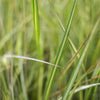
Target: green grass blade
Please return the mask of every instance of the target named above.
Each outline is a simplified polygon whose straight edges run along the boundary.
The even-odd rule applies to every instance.
[[[50,2],[52,10],[57,19],[58,22],[60,27],[61,27],[62,31],[65,32],[65,29],[58,15],[55,10],[54,8],[53,10],[53,7],[51,3]],[[77,50],[74,44],[70,38],[68,38],[69,44],[75,54],[77,51]],[[77,57],[79,58],[80,55],[78,53]]]
[[[36,39],[36,43],[38,54],[39,59],[43,58],[42,54],[43,56],[42,52],[42,48],[40,44],[40,32],[39,19],[38,5],[38,4],[37,0],[32,0],[33,2],[32,1],[33,5],[33,13],[34,27],[35,35]],[[43,66],[44,65],[40,64],[39,74],[38,85],[38,100],[41,100],[42,98],[42,93],[43,79],[43,69],[44,71]]]
[[[93,28],[92,32],[88,41],[80,57],[79,61],[78,61],[76,66],[75,67],[74,71],[73,71],[70,79],[67,86],[64,94],[62,100],[67,100],[68,98],[69,93],[74,83],[80,68],[86,54],[86,52],[94,35],[97,27],[99,23],[99,20],[98,20]]]
[[[37,0],[33,0],[33,15],[34,25],[35,35],[36,39],[36,43],[38,50],[39,53],[41,51],[39,50],[40,48],[39,49],[40,45],[39,40],[40,42],[39,38],[40,40],[40,31],[39,20],[38,7]]]
[[[73,16],[73,15],[75,8],[76,0],[74,0],[74,1],[70,14],[68,22],[66,28],[65,33],[62,40],[59,48],[57,54],[55,61],[55,63],[57,66],[60,62],[63,51],[65,45],[67,40],[68,40],[69,33],[70,29]],[[45,95],[44,100],[48,100],[51,89],[54,81],[55,76],[57,69],[58,68],[52,68],[52,71],[49,79],[47,85],[45,92],[45,93],[44,97]]]

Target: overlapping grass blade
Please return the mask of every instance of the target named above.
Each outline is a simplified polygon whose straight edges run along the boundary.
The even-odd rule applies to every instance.
[[[88,39],[89,35],[87,38],[79,49],[78,52],[74,44],[68,36],[68,38],[69,44],[72,50],[75,54],[75,55],[70,62],[64,71],[63,75],[61,75],[60,79],[62,77],[64,77],[62,76],[66,73],[64,72],[68,72],[67,71],[70,67],[74,61],[76,57],[79,58],[80,57],[79,52],[82,47]],[[65,29],[60,19],[55,10],[56,9],[52,9],[54,14],[56,17],[60,26],[63,31],[64,33],[65,31]],[[84,65],[82,63],[83,70],[85,71]],[[52,4],[50,3],[52,7],[53,8]]]
[[[92,69],[96,66],[94,65],[90,67],[84,74],[84,75],[81,76],[76,84],[74,84],[74,87],[72,91],[70,92],[71,94],[70,98],[72,97],[73,94],[75,90],[83,78],[87,76],[86,75],[90,73],[92,71],[90,70],[94,70]],[[63,88],[59,90],[54,93],[51,94],[51,97],[56,95],[60,93],[66,89],[66,87]],[[87,81],[88,81],[88,80],[87,79]],[[85,82],[86,82],[86,81],[85,80]],[[82,83],[83,85],[83,82]],[[69,99],[70,100],[72,99]]]
[[[67,71],[71,66],[73,63],[75,59],[75,58],[79,56],[79,54],[78,56],[79,52],[83,46],[84,46],[87,41],[89,37],[89,35],[87,38],[80,47],[77,51],[73,58],[72,58],[70,62],[66,68],[63,73],[64,76],[65,72],[67,72]]]
[[[100,64],[98,60],[98,63],[93,73],[92,78],[97,76],[100,75]],[[92,90],[92,88],[90,88],[86,94],[88,95],[85,95],[85,100],[88,100],[91,94]],[[94,80],[91,82],[93,83],[97,82]],[[98,82],[100,81],[99,77],[97,81]]]
[[[59,48],[57,54],[55,61],[55,63],[57,66],[60,62],[63,51],[65,45],[67,40],[68,40],[68,39],[70,28],[72,21],[73,15],[75,8],[76,0],[74,0],[74,1],[70,14],[68,22],[66,28],[65,33],[62,40]],[[54,81],[55,76],[57,69],[58,68],[52,68],[52,71],[50,77],[48,81],[47,86],[45,91],[44,100],[48,100],[51,89]]]
[[[99,20],[97,20],[96,24],[94,25],[96,26],[94,26],[89,39],[81,55],[79,60],[78,61],[76,66],[75,67],[74,71],[73,71],[67,86],[64,94],[62,100],[67,100],[68,98],[69,93],[74,83],[80,68],[86,54],[86,52],[94,35],[97,27],[99,23]]]
[[[91,71],[92,70],[94,69],[95,65],[93,65],[80,77],[78,81],[74,86],[74,87],[70,93],[70,95],[68,99],[69,100],[71,99],[73,95],[75,90],[80,83],[82,79],[86,77]]]
[[[62,31],[65,32],[65,29],[58,15],[55,10],[54,8],[53,10],[53,7],[50,1],[51,7],[53,12],[56,17],[60,27],[61,27]],[[68,37],[69,44],[75,54],[77,51],[77,50],[74,44],[70,38]],[[79,56],[81,55],[77,54],[78,58],[79,58]]]

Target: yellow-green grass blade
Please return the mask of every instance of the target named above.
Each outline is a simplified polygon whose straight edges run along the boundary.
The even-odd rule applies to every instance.
[[[40,57],[40,52],[39,54],[40,50],[40,42],[39,44],[40,40],[40,32],[39,19],[38,7],[37,0],[32,0],[33,2],[32,1],[33,5],[33,16],[34,26],[34,30],[36,39],[36,43],[38,50],[39,55]]]
[[[38,3],[37,0],[32,0],[33,8],[33,16],[34,26],[34,30],[36,39],[36,43],[38,54],[39,59],[43,58],[43,57],[42,54],[43,56],[42,52],[42,48],[40,44],[40,30],[39,17],[38,7]],[[43,69],[44,71],[43,66],[44,65],[40,64],[39,74],[38,85],[38,100],[41,100],[42,98],[42,93],[43,79]]]
[[[65,91],[63,96],[62,100],[67,100],[68,98],[68,96],[71,90],[77,76],[82,63],[86,54],[87,50],[94,35],[97,27],[99,23],[99,20],[98,20],[93,28],[92,32],[91,33],[90,37],[82,53],[79,60],[78,61],[73,72],[72,73],[71,77],[68,83]]]
[[[69,33],[71,25],[74,12],[76,3],[76,0],[74,0],[72,8],[70,14],[67,25],[65,31],[65,33],[62,40],[59,48],[57,54],[55,61],[55,63],[57,66],[60,62],[63,51],[65,45],[67,40],[68,40]],[[53,84],[54,80],[56,74],[57,68],[52,68],[52,71],[50,77],[48,81],[47,86],[45,91],[44,100],[48,100],[51,89]]]

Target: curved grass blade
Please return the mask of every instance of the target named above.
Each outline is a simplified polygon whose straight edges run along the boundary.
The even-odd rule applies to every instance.
[[[76,93],[83,90],[96,86],[100,85],[100,83],[96,83],[94,84],[84,85],[77,88],[76,89],[74,93]]]
[[[62,40],[59,48],[57,54],[55,61],[55,65],[58,65],[60,62],[63,51],[65,45],[68,39],[70,29],[71,25],[74,12],[76,3],[76,0],[74,0],[74,1],[70,14],[68,22],[66,28],[65,33]],[[52,71],[50,77],[48,81],[47,86],[45,91],[44,100],[48,100],[51,89],[54,81],[55,76],[57,69],[55,66],[53,69],[52,67]]]
[[[17,58],[29,60],[40,62],[46,64],[51,65],[56,67],[61,68],[61,66],[56,65],[45,61],[33,58],[23,56],[13,55],[9,55],[11,54],[7,55],[8,54],[5,55],[4,56],[4,57],[13,58]]]
[[[71,95],[70,98],[71,98],[71,97],[74,92],[76,88],[84,77],[86,77],[86,75],[90,73],[91,70],[94,70],[92,69],[96,66],[94,65],[90,67],[84,74],[85,75],[82,75],[76,84],[73,85],[75,86],[72,91],[71,93],[70,91]],[[67,88],[65,87],[59,90],[54,93],[53,93],[49,96],[52,97],[56,95],[61,93],[62,92]],[[70,99],[68,99],[70,100],[72,99]]]
[[[96,83],[94,84],[84,85],[79,87],[75,90],[75,94],[76,93],[85,89],[87,89],[95,86],[100,85],[100,83]]]
[[[99,23],[99,21],[98,19],[94,27],[93,28],[92,32],[86,46],[85,47],[80,57],[80,58],[77,63],[73,72],[72,73],[71,77],[68,83],[67,87],[63,96],[62,100],[67,100],[68,98],[68,96],[72,87],[74,83],[80,68],[86,54],[86,52],[94,35],[97,27]]]

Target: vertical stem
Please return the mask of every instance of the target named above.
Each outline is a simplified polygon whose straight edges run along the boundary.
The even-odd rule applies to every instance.
[[[14,100],[14,95],[13,82],[13,57],[11,60],[11,92],[12,100]]]
[[[26,5],[25,4],[25,0],[23,0],[23,13],[24,25],[24,55],[25,57],[27,53],[27,49],[26,36],[26,31],[25,18],[25,9]],[[27,61],[25,59],[25,65],[24,63],[25,69],[25,77],[27,80],[27,66],[26,68]]]
[[[37,0],[32,0],[33,2],[32,1],[33,5],[33,13],[34,27],[35,35],[36,39],[36,43],[38,54],[39,59],[43,58],[43,53],[42,55],[43,51],[42,53],[42,48],[40,44],[40,32],[39,19],[38,7],[38,3]],[[38,85],[38,100],[41,100],[42,98],[42,92],[43,78],[43,66],[44,65],[40,64],[39,74]]]

